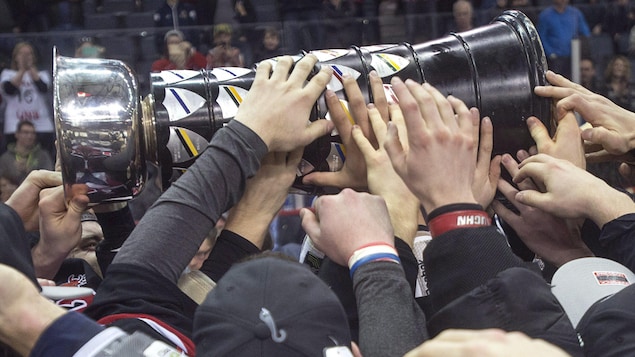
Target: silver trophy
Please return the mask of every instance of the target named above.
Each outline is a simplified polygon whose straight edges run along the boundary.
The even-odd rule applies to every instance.
[[[64,182],[67,190],[77,183],[87,185],[91,204],[132,199],[146,185],[148,168],[153,165],[160,171],[164,189],[193,163],[216,132],[232,119],[254,80],[255,69],[241,68],[218,68],[198,71],[176,70],[151,73],[151,92],[144,98],[140,98],[135,73],[124,63],[118,60],[69,58],[54,54],[54,113]],[[533,144],[525,123],[529,116],[537,116],[550,128],[551,101],[533,94],[535,85],[545,85],[546,59],[537,31],[529,19],[519,11],[506,11],[489,24],[466,32],[454,33],[439,39],[415,45],[407,43],[310,51],[319,59],[316,70],[323,66],[332,67],[334,75],[327,87],[336,92],[343,104],[348,104],[340,79],[345,72],[357,80],[368,102],[372,102],[368,79],[370,71],[375,70],[384,81],[386,94],[389,99],[394,97],[389,84],[393,76],[432,84],[442,92],[460,98],[469,106],[479,107],[482,116],[489,116],[494,124],[494,153],[515,152],[519,149],[526,149]],[[317,140],[306,148],[293,188],[295,192],[320,193],[320,188],[302,185],[302,176],[314,171],[337,171],[345,159],[338,135],[333,133]],[[330,117],[322,96],[315,104],[310,120]],[[307,53],[293,56],[297,61]]]

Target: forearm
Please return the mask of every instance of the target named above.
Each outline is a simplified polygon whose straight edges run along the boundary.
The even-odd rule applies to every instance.
[[[19,353],[25,356],[29,356],[41,337],[52,324],[61,317],[66,314],[66,310],[52,303],[41,296],[37,296],[37,298],[21,301],[7,302],[3,303],[3,313],[0,314],[0,340],[10,346]],[[60,341],[56,339],[55,344],[59,346]]]
[[[596,193],[594,202],[590,202],[587,206],[589,209],[589,219],[593,220],[598,227],[602,227],[609,222],[614,220],[627,214],[635,212],[635,203],[630,196],[625,193],[616,190],[604,184],[602,192],[596,192]]]
[[[391,262],[378,261],[363,265],[356,270],[353,277],[353,281],[359,316],[359,335],[360,349],[365,357],[380,356],[400,356],[424,342],[428,337],[425,317],[415,301],[410,286],[406,280],[401,265]]]
[[[59,245],[55,245],[47,244],[45,239],[41,239],[31,250],[31,254],[35,271],[36,277],[52,280],[54,278],[62,264],[75,245],[71,247],[66,247]]]
[[[25,71],[23,70],[19,70],[16,74],[9,82],[12,85],[17,89],[20,87]]]
[[[212,229],[220,216],[239,200],[245,187],[245,180],[254,175],[258,169],[262,158],[267,153],[267,148],[257,134],[239,122],[231,121],[228,126],[217,132],[205,151],[180,179],[175,182],[157,201],[144,216],[123,246],[113,263],[120,262],[148,266],[168,278],[176,282],[181,273],[198,249],[204,238]],[[166,257],[164,251],[173,252]]]

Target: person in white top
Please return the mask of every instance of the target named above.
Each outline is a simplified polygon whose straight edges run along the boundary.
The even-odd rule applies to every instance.
[[[51,84],[51,75],[46,71],[37,69],[37,59],[33,46],[27,42],[20,42],[15,45],[12,55],[11,68],[4,69],[0,76],[0,85],[2,96],[6,101],[4,116],[4,130],[5,140],[12,141],[18,123],[22,121],[28,121],[32,123],[38,136],[38,140],[44,148],[50,151],[53,147],[54,141],[54,129],[52,116],[49,108],[50,104],[47,96],[47,92]]]

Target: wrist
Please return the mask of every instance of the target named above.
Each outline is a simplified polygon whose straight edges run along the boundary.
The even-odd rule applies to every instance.
[[[598,205],[597,203],[586,205],[591,208],[591,211],[589,217],[597,226],[601,228],[606,224],[624,215],[635,212],[635,204],[631,198],[626,194],[609,187],[608,187],[611,191],[605,195],[601,195],[602,199],[597,201],[604,203]]]
[[[472,204],[479,205],[470,190],[469,192],[462,194],[458,194],[451,196],[450,195],[440,196],[436,198],[424,199],[420,199],[421,204],[425,211],[429,213],[439,208],[455,204]],[[443,190],[438,191],[443,193]]]
[[[435,216],[428,221],[428,226],[431,236],[435,238],[445,233],[456,229],[465,228],[470,228],[483,227],[491,225],[491,220],[488,214],[481,209],[468,209],[466,210],[455,210],[441,214]]]
[[[393,245],[383,242],[374,242],[357,249],[348,259],[348,264],[351,278],[353,278],[355,271],[360,267],[369,263],[377,261],[390,261],[399,264],[401,263],[397,252]]]

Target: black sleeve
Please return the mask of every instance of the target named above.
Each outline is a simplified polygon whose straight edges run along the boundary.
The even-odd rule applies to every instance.
[[[551,286],[545,282],[541,275],[521,267],[512,267],[501,272],[474,289],[446,305],[428,320],[428,331],[432,337],[447,329],[477,329],[498,328],[507,331],[520,331],[533,338],[543,339],[563,349],[572,356],[582,356],[583,352],[576,332],[567,316],[555,297],[551,292]],[[484,263],[497,265],[492,259]]]
[[[19,89],[9,81],[6,81],[2,83],[3,88],[5,93],[9,95],[16,95],[19,93]]]
[[[631,214],[627,214],[605,224],[602,228],[599,238],[600,244],[608,249],[611,258],[628,267],[630,270],[635,271],[635,213]]]
[[[504,236],[499,232],[495,226],[455,229],[440,235],[432,240],[423,252],[423,259],[426,270],[428,285],[433,313],[464,294],[485,283],[503,270],[513,267],[525,267],[530,266],[513,254]]]
[[[35,285],[39,289],[32,260],[29,240],[27,238],[22,221],[16,212],[9,206],[0,202],[0,263],[10,266],[16,269],[27,276]]]
[[[216,282],[219,281],[226,272],[230,269],[232,265],[248,256],[260,253],[260,249],[248,240],[237,234],[227,230],[223,230],[219,236],[208,258],[199,270]]]
[[[48,87],[46,83],[40,79],[34,82],[39,92],[44,93],[46,93],[48,89]]]
[[[132,214],[128,205],[124,206],[126,207],[116,211],[103,213],[96,213],[104,235],[104,240],[96,247],[96,254],[101,271],[105,275],[107,270],[118,251],[135,227],[135,223]]]

